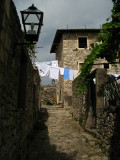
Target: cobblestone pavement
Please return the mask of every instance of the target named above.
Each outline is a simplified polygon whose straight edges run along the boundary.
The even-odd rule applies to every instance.
[[[83,130],[79,125],[73,118],[69,111],[59,106],[43,106],[41,110],[40,118],[34,129],[34,131],[31,137],[31,141],[28,144],[28,160],[108,160],[107,156],[104,154],[102,152],[96,144],[96,140],[91,136],[85,132]]]

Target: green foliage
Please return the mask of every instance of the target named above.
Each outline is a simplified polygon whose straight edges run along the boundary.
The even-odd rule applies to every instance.
[[[35,53],[35,44],[29,44],[31,42],[27,42],[26,40],[23,41],[26,43],[28,43],[28,46],[27,44],[26,47],[28,53],[31,59],[32,57],[35,58],[36,58]]]
[[[76,117],[73,118],[75,119],[73,120],[78,121],[78,118]]]
[[[114,76],[110,75],[108,77],[108,82],[103,85],[103,88],[101,88],[103,92],[103,93],[107,100],[108,99],[110,101],[116,101],[120,99],[120,95],[119,91],[120,89],[118,83],[116,81]]]
[[[100,57],[105,57],[108,62],[114,63],[118,58],[120,62],[120,1],[116,0],[113,0],[114,3],[112,11],[112,14],[110,18],[108,18],[106,23],[102,25],[102,29],[100,33],[98,38],[98,42],[103,42],[99,44],[97,44],[97,43],[93,45],[94,44],[90,45],[93,47],[90,56],[89,54],[84,62],[83,66],[81,68],[80,73],[77,84],[77,88],[79,88],[79,94],[85,89],[89,81],[89,76],[95,60]]]
[[[52,105],[54,104],[49,101],[51,100],[46,100],[45,104],[48,105]]]
[[[44,87],[41,86],[41,88],[39,88],[43,91],[44,91]]]

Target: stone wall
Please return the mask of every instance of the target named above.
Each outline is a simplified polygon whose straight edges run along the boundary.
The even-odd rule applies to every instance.
[[[62,104],[63,107],[64,101],[64,91],[63,93],[64,89],[63,91],[64,85],[64,80],[62,75],[59,75],[59,80],[56,80],[56,100],[57,104]]]
[[[119,158],[117,157],[115,157],[119,153],[120,145],[120,134],[119,136],[120,132],[119,133],[120,127],[119,128],[120,119],[120,104],[118,107],[118,105],[116,106],[109,106],[100,110],[100,112],[98,116],[99,120],[97,131],[98,135],[98,137],[101,141],[102,142],[101,144],[102,148],[105,148],[110,154],[110,156],[114,156],[114,160],[115,159],[119,159],[120,157],[120,156],[119,154]]]
[[[35,107],[36,111],[35,109],[36,117],[38,117],[38,114],[40,110],[41,106],[41,96],[40,92],[41,86],[40,87],[41,80],[39,74],[39,72],[37,68],[34,68],[34,90],[33,95]]]
[[[85,126],[87,118],[87,114],[86,114],[88,103],[88,89],[87,89],[80,95],[77,94],[77,90],[79,89],[76,88],[76,84],[78,80],[78,76],[72,83],[72,89],[73,93],[72,98],[72,105],[71,110],[72,114],[76,119],[77,120],[78,120],[80,124],[84,129],[85,127]]]
[[[59,75],[59,80],[56,80],[56,103],[58,104],[62,104],[63,107],[64,101],[64,89],[63,91],[64,85],[64,80],[62,75]],[[63,67],[63,60],[64,60],[62,55],[63,49],[63,38],[62,36],[59,44],[59,47],[57,48],[56,59],[57,61],[58,59],[58,65],[59,67]]]
[[[18,44],[24,42],[23,32],[22,34],[20,22],[17,14],[16,9],[12,1],[13,0],[2,0],[0,3],[0,23],[1,21],[0,28],[0,160],[22,160],[26,159],[26,151],[27,147],[26,140],[27,136],[32,129],[34,124],[37,117],[37,112],[39,109],[39,98],[40,78],[37,70],[33,68],[31,61],[25,47]]]
[[[52,103],[50,104],[56,104],[56,86],[44,86],[42,87],[41,88],[41,103],[42,101],[41,105],[48,104]]]
[[[103,110],[103,114],[101,116],[100,120],[101,124],[100,124],[98,132],[100,136],[101,141],[103,142],[102,145],[103,145],[102,147],[106,148],[107,152],[108,151],[110,159],[112,160],[114,159],[119,160],[120,158],[120,103],[119,103],[115,106],[110,106],[110,107]],[[100,132],[103,131],[103,133]]]
[[[99,120],[98,116],[100,112],[100,111],[104,106],[104,98],[103,94],[100,94],[100,89],[105,82],[106,84],[107,78],[106,73],[107,75],[106,69],[96,69],[95,71],[91,73],[90,78],[91,76],[91,79],[85,91],[79,95],[77,95],[76,84],[78,82],[78,78],[75,79],[72,84],[73,96],[72,94],[73,100],[72,105],[73,115],[80,121],[81,125],[85,128],[93,129],[94,128],[98,128]],[[95,77],[96,81],[94,82],[93,80]]]
[[[73,115],[74,118],[79,121],[80,125],[86,130],[90,133],[94,135],[100,140],[100,144],[103,149],[108,153],[111,160],[114,159],[118,160],[120,157],[119,151],[120,147],[120,126],[119,128],[120,120],[120,102],[118,101],[116,105],[113,106],[111,103],[106,103],[103,94],[101,94],[101,86],[107,82],[107,71],[104,69],[96,69],[91,75],[91,80],[87,88],[81,95],[77,95],[76,84],[78,80],[78,78],[76,78],[73,82],[72,86],[73,86],[72,106],[71,111]],[[95,85],[92,80],[95,76],[96,80]]]

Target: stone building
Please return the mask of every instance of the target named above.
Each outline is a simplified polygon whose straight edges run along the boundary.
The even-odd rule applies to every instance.
[[[100,29],[60,29],[56,31],[56,33],[51,49],[50,53],[56,53],[56,60],[58,60],[58,64],[60,68],[61,67],[71,69],[78,71],[79,71],[81,67],[84,62],[85,58],[91,53],[91,48],[92,44],[97,43],[96,40],[100,31]],[[62,106],[67,105],[72,105],[72,81],[70,80],[64,80],[62,76],[60,74],[59,79],[56,83],[56,87],[57,87],[56,91],[57,103],[62,103]],[[112,67],[112,64],[107,64],[107,62],[104,58],[101,58],[97,59],[93,67],[93,71],[96,68],[107,68],[107,72],[110,73],[117,73],[117,71],[115,67]],[[118,63],[118,70],[120,66]]]
[[[79,70],[83,63],[87,55],[90,54],[91,44],[95,42],[99,32],[100,32],[100,29],[60,29],[62,30],[57,30],[50,52],[52,53],[56,53],[56,59],[58,60],[59,66],[60,67],[76,70],[76,71]],[[71,105],[72,103],[72,81],[70,80],[65,80],[64,81],[63,76],[59,76],[59,79],[56,84],[57,88],[57,103],[62,103],[63,107],[65,105]]]

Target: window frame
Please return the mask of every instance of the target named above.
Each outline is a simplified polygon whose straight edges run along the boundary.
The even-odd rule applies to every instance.
[[[83,49],[88,48],[88,36],[79,36],[78,39],[78,47],[79,49]],[[79,39],[81,38],[86,38],[87,39],[86,43],[87,41],[86,47],[80,47],[79,43],[80,44],[79,42],[81,41]]]

